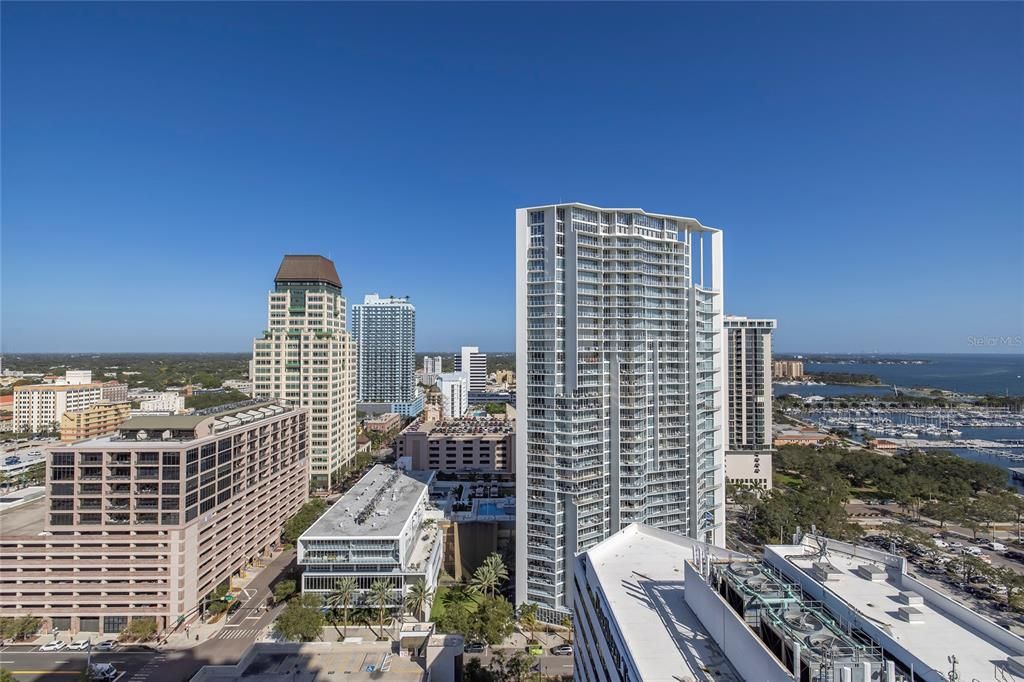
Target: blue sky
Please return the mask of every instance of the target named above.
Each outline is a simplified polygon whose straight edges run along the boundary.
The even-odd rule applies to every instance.
[[[2,348],[7,351],[245,351],[265,324],[265,296],[282,253],[324,253],[336,261],[350,305],[368,292],[411,296],[418,309],[418,348],[443,351],[467,343],[495,351],[513,348],[514,208],[568,199],[687,215],[725,230],[726,306],[730,313],[779,318],[776,349],[796,351],[970,352],[969,336],[1022,334],[1024,323],[1024,62],[1021,3],[811,4],[392,4],[2,3]]]

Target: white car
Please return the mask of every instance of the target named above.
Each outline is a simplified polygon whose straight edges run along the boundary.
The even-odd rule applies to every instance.
[[[46,652],[61,651],[67,647],[66,643],[60,640],[54,640],[41,646],[40,651]]]
[[[933,543],[936,547],[941,548],[948,548],[949,544],[944,541],[940,539],[933,539]]]
[[[90,640],[86,639],[82,639],[71,642],[68,648],[71,650],[80,651],[85,650],[89,648]]]
[[[118,644],[116,640],[112,639],[105,639],[107,640],[102,640],[96,643],[92,648],[96,651],[112,651],[116,648]]]

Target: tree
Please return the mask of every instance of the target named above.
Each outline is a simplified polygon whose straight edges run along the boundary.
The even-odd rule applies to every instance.
[[[1005,567],[992,569],[991,576],[994,581],[1007,589],[1006,598],[1007,604],[1012,607],[1016,606],[1015,602],[1019,601],[1020,594],[1024,591],[1024,576],[1009,568]]]
[[[502,650],[498,650],[491,661],[490,668],[498,682],[521,682],[528,677],[537,664],[537,659],[523,651],[518,651],[509,656]]]
[[[281,580],[274,585],[273,594],[274,602],[279,603],[285,601],[295,593],[297,589],[296,581],[292,580]]]
[[[0,638],[5,639],[24,639],[31,635],[36,633],[42,623],[42,619],[31,615],[18,617],[0,618]]]
[[[358,584],[355,578],[350,576],[346,576],[338,580],[335,584],[334,590],[327,596],[327,603],[335,612],[340,605],[343,610],[344,619],[343,622],[343,639],[347,637],[347,627],[349,623],[349,610],[352,602],[358,591]]]
[[[419,579],[410,586],[404,600],[404,605],[414,617],[424,619],[426,618],[425,609],[430,602],[433,596],[433,591],[428,587],[423,579]]]
[[[154,637],[157,631],[157,624],[155,618],[148,617],[146,618],[133,618],[121,631],[120,636],[127,640],[142,641],[146,641]]]
[[[944,528],[946,523],[959,521],[963,516],[963,500],[958,503],[943,501],[932,501],[922,507],[921,512],[924,516],[938,522],[940,529]]]
[[[1008,506],[1009,508],[1009,513],[1015,521],[1017,530],[1017,542],[1021,543],[1021,533],[1022,521],[1024,521],[1024,496],[1017,494],[1013,494]]]
[[[568,637],[562,637],[567,644],[572,644],[574,628],[573,618],[569,615],[565,615],[561,621],[562,628],[568,633]]]
[[[282,541],[293,546],[297,540],[326,510],[326,502],[319,498],[312,498],[302,508],[285,523],[282,533]]]
[[[16,678],[8,670],[4,669],[0,669],[0,682],[17,682]]]
[[[526,629],[530,634],[529,638],[531,642],[536,640],[535,633],[538,626],[537,614],[538,610],[538,605],[531,603],[525,603],[520,607],[519,618],[519,622],[521,627]]]
[[[499,644],[509,637],[514,631],[514,609],[511,603],[502,596],[486,597],[475,612],[470,615],[468,632],[476,639],[485,641],[491,645]]]
[[[479,658],[472,658],[465,666],[463,676],[464,682],[497,682],[496,676],[489,668],[485,668],[481,663]]]
[[[324,617],[321,609],[322,601],[318,594],[305,593],[296,599],[290,600],[286,608],[278,618],[276,624],[278,632],[287,640],[303,642],[313,641],[321,638],[324,621]]]
[[[389,582],[383,579],[377,579],[371,584],[368,599],[369,603],[377,609],[377,623],[380,628],[379,640],[386,639],[384,628],[388,609],[392,603],[392,587]]]
[[[475,572],[471,581],[471,586],[481,593],[494,597],[498,588],[509,576],[505,563],[497,553],[490,553],[485,559],[479,568]]]

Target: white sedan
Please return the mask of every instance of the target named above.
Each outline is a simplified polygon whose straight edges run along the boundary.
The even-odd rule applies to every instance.
[[[71,642],[68,648],[75,651],[80,651],[88,649],[90,644],[90,640],[86,639],[82,639]]]
[[[45,644],[40,647],[40,651],[46,652],[61,651],[67,647],[66,643],[60,640],[54,640]]]

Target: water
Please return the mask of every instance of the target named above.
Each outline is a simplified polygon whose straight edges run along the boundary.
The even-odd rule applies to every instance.
[[[944,354],[886,355],[881,357],[897,359],[901,358],[927,360],[927,365],[881,365],[861,363],[813,363],[805,360],[805,372],[832,372],[873,374],[888,386],[889,395],[893,384],[902,387],[927,387],[980,395],[1024,395],[1024,354]],[[878,387],[838,386],[775,386],[774,395],[793,393],[801,395],[834,395],[883,394],[886,389]]]
[[[490,502],[482,502],[478,504],[478,514],[481,516],[500,516],[512,513],[506,510],[506,508],[496,503]]]

